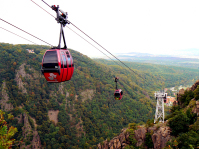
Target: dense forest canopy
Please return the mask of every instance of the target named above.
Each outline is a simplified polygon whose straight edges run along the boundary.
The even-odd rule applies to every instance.
[[[155,76],[157,79],[160,78],[164,81],[164,86],[162,86],[162,88],[164,87],[168,88],[169,87],[177,87],[181,85],[183,86],[187,86],[187,85],[191,86],[197,80],[198,80],[199,69],[196,69],[184,67],[170,66],[153,64],[147,63],[129,62],[125,62],[126,65],[133,69],[138,70],[139,74],[149,74]],[[104,64],[106,64],[110,66],[114,65],[114,62],[112,61],[107,60],[103,59],[93,59],[97,62],[100,62]],[[162,62],[160,61],[159,61],[160,63]]]
[[[37,130],[40,137],[41,143],[45,148],[81,148],[96,147],[96,144],[108,138],[112,138],[130,123],[141,123],[145,122],[149,119],[153,118],[155,111],[155,104],[154,91],[177,84],[180,85],[186,85],[190,84],[192,80],[198,79],[199,71],[194,71],[191,69],[184,69],[179,67],[173,68],[167,66],[163,67],[150,64],[150,65],[135,63],[127,63],[134,70],[132,71],[127,68],[113,64],[111,61],[101,60],[94,60],[73,50],[70,50],[74,60],[75,70],[71,81],[60,83],[47,83],[40,71],[42,58],[45,51],[51,47],[46,46],[29,45],[15,45],[0,43],[0,78],[1,90],[6,90],[9,99],[8,103],[12,103],[13,108],[5,113],[13,114],[15,119],[9,123],[19,129],[14,138],[20,141],[24,136],[22,132],[23,123],[19,123],[17,118],[21,115],[28,115],[28,119],[32,129]],[[123,90],[124,94],[122,100],[118,101],[114,100],[113,95],[115,88],[114,75],[120,78],[118,85]],[[58,111],[57,122],[49,119],[49,111]],[[29,145],[33,138],[30,132],[30,136],[25,138],[25,144]],[[34,49],[35,53],[28,53],[27,49]],[[35,125],[33,120],[36,120],[37,128]],[[2,101],[4,97],[0,95]],[[2,105],[1,110],[5,110]]]

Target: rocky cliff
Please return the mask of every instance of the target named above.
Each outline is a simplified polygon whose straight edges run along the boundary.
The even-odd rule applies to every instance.
[[[6,86],[6,82],[3,82],[1,94],[2,95],[2,99],[0,101],[0,105],[1,109],[3,109],[5,111],[9,111],[13,109],[13,105],[10,103],[9,102],[9,97],[7,93]]]
[[[37,131],[36,132],[35,128],[32,128],[30,124],[28,119],[32,119],[25,113],[23,115],[24,125],[22,129],[22,133],[25,141],[20,145],[20,149],[27,148],[25,149],[29,149],[33,148],[36,149],[40,149],[42,148],[40,138]]]
[[[171,139],[171,135],[170,134],[171,130],[167,125],[166,127],[166,123],[164,124],[158,124],[151,127],[145,128],[147,127],[140,127],[134,131],[134,136],[133,136],[136,140],[136,147],[141,146],[145,148],[147,148],[146,143],[145,145],[146,137],[146,133],[150,133],[154,145],[154,149],[161,149],[165,147],[166,146],[166,142],[170,140]],[[130,134],[128,131],[128,129],[123,129],[120,135],[116,137],[109,141],[106,140],[102,143],[104,144],[98,144],[98,149],[122,149],[131,144],[130,141]]]

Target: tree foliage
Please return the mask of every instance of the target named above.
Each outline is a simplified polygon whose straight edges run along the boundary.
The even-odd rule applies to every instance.
[[[167,148],[170,148],[168,147],[175,149],[179,148],[186,149],[190,149],[197,148],[199,144],[199,119],[197,119],[197,117],[196,113],[193,113],[193,108],[195,108],[196,104],[196,103],[195,99],[197,99],[199,93],[198,90],[198,86],[194,91],[188,90],[190,91],[185,91],[183,95],[182,94],[179,100],[180,100],[180,105],[176,106],[173,106],[171,110],[171,114],[167,117],[168,121],[168,124],[172,130],[172,134],[176,137],[173,140],[168,142],[167,144]]]
[[[14,141],[15,140],[11,138],[15,135],[16,131],[17,133],[17,128],[16,128],[12,126],[8,127],[8,125],[4,118],[5,113],[0,110],[0,148],[3,149],[7,149],[13,145]],[[12,115],[8,114],[8,119],[12,119],[13,117]]]

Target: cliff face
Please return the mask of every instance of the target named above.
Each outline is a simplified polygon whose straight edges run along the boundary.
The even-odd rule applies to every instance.
[[[170,136],[171,129],[164,124],[158,124],[158,125],[151,127],[147,128],[143,127],[141,127],[134,131],[135,132],[134,137],[137,141],[136,146],[142,146],[145,148],[147,148],[146,144],[145,146],[146,137],[146,133],[148,132],[152,134],[151,137],[154,145],[154,149],[161,149],[165,147],[167,142],[171,139],[171,134]],[[120,135],[114,138],[110,141],[109,142],[106,140],[102,143],[104,144],[98,144],[98,149],[122,149],[126,147],[126,146],[130,144],[129,137],[130,135],[127,129],[123,129]]]
[[[199,101],[196,101],[196,110],[194,111],[197,115],[199,118]]]
[[[13,109],[13,105],[10,103],[8,103],[9,99],[9,97],[6,90],[6,82],[3,82],[1,94],[2,95],[2,99],[0,99],[0,105],[1,109],[3,109],[5,111],[9,111]]]
[[[23,115],[24,125],[22,129],[22,132],[23,136],[25,141],[26,139],[26,142],[29,142],[29,144],[26,144],[24,140],[24,142],[20,145],[20,149],[27,148],[25,149],[29,149],[33,148],[36,149],[40,149],[42,148],[40,138],[37,131],[33,128],[31,126],[28,119],[28,115],[24,113]]]
[[[171,139],[171,138],[170,134],[171,130],[169,127],[165,126],[161,127],[157,130],[155,130],[153,135],[152,136],[153,143],[154,145],[154,149],[161,149],[165,147],[167,142]]]
[[[196,89],[199,84],[199,80],[197,80],[192,86],[190,89],[193,91]]]
[[[126,130],[128,129],[123,129],[120,135],[114,138],[109,142],[106,140],[102,143],[104,144],[98,144],[98,149],[116,149],[114,148],[121,149],[123,148],[130,143],[128,137],[129,139],[129,134]]]

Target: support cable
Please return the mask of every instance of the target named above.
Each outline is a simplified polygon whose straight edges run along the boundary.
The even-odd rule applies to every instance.
[[[119,59],[106,49],[97,42],[92,38],[88,35],[75,25],[71,22],[69,20],[70,25],[71,24],[77,29],[90,39],[103,49],[113,56],[115,58],[125,66],[135,73],[135,74],[140,75],[138,74],[129,67]]]
[[[137,73],[128,66],[114,55],[102,46],[92,38],[89,36],[79,28],[71,22],[69,21],[67,22],[70,24],[71,24],[77,29],[81,32],[91,40],[99,46],[110,54],[115,58],[121,63],[125,66],[135,74],[137,75],[144,80],[147,80],[141,76],[141,75]],[[32,0],[31,1],[33,2],[38,6],[49,14],[53,17],[56,18],[54,16],[47,12],[47,11],[37,4]],[[49,6],[47,7],[53,8],[49,5],[43,0],[42,1],[47,5]],[[30,35],[44,42],[44,41],[28,33]],[[1,20],[11,25],[11,24],[5,21],[0,18]],[[152,84],[148,82],[149,84],[153,86]],[[51,44],[47,43],[48,44],[52,46]],[[17,28],[19,29],[20,28],[16,27]],[[20,29],[21,30],[23,31],[24,30]]]
[[[43,8],[32,0],[31,0],[32,2],[42,9],[53,17],[55,18],[57,17],[55,17],[50,13]],[[43,2],[51,8],[47,3],[42,0]]]
[[[47,42],[46,42],[43,40],[27,32],[12,24],[0,18],[0,20],[1,20],[10,25],[28,34],[34,37],[35,38],[36,38],[41,41],[49,45],[54,46],[52,45]]]
[[[37,44],[21,36],[10,31],[2,27],[0,27],[2,29],[15,35],[28,41],[34,44]]]
[[[77,35],[88,43],[102,53],[110,59],[116,63],[116,65],[122,66],[121,65],[111,58],[109,57],[111,56],[109,56],[103,52],[98,48],[95,46],[90,42],[84,38],[76,32],[69,27],[67,26],[69,29]],[[57,17],[55,17],[46,10],[32,0],[31,0],[32,2],[42,9],[53,17],[55,18]],[[42,0],[46,5],[52,9],[52,7],[44,1]]]
[[[91,40],[99,46],[106,51],[115,58],[121,63],[134,73],[140,77],[144,80],[145,80],[142,76],[137,73],[128,66],[118,58],[106,49],[97,42],[92,38],[88,35],[75,25],[71,22],[69,21],[68,20],[69,24],[71,24],[77,29],[81,32]],[[43,0],[42,1],[51,8],[52,7]],[[43,9],[42,6],[41,8]],[[34,0],[30,0],[32,1]]]
[[[43,0],[42,1],[51,8],[52,7]]]
[[[17,34],[6,29],[2,27],[0,27],[2,29],[15,35],[26,40],[35,44],[38,45],[38,44],[31,41]],[[87,64],[92,65],[91,63],[84,61],[75,56],[72,57],[76,59],[77,59],[77,60]],[[111,77],[114,77],[114,75],[112,76],[109,74]],[[94,65],[93,64],[93,66],[94,66]],[[101,69],[101,71],[102,71],[102,70]]]
[[[70,25],[71,24],[77,29],[90,39],[103,49],[113,56],[114,57],[125,66],[135,74],[141,78],[146,81],[146,79],[141,76],[141,75],[137,73],[128,66],[123,62],[119,59],[106,49],[93,39],[80,29],[71,22],[69,20]],[[153,86],[149,81],[148,84],[151,84],[149,85]]]
[[[110,59],[116,63],[118,65],[120,64],[115,61],[102,51],[91,43],[80,35],[69,27],[67,26],[65,27],[67,27],[77,35],[88,43],[99,51],[105,55]]]
[[[86,63],[87,64],[95,66],[94,65],[88,62],[84,61],[75,56],[73,56],[75,59],[77,59],[77,60]],[[12,32],[11,32],[12,33],[22,38],[31,42],[31,41]],[[115,78],[116,76],[112,74],[108,74],[112,78],[112,77]],[[4,30],[8,31],[8,30],[5,29],[1,27],[0,28],[4,29]],[[37,43],[34,43],[38,45]],[[103,71],[103,70],[100,70],[100,71]],[[99,69],[97,68],[99,70]],[[10,31],[9,31],[10,32]]]

